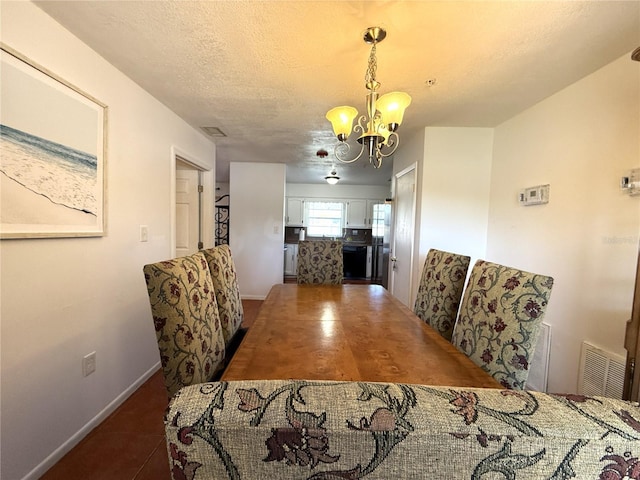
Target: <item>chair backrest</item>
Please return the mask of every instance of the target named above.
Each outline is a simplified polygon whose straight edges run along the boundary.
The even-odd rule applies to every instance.
[[[217,246],[213,248],[202,251],[208,263],[216,298],[218,311],[226,346],[229,346],[234,336],[240,328],[244,318],[244,314],[235,267],[229,246],[225,244]]]
[[[539,275],[484,261],[478,260],[472,270],[464,294],[457,321],[454,328],[452,343],[504,386],[513,389],[524,389],[529,372],[529,361],[533,356],[538,337],[541,322],[545,314],[554,280],[550,276]]]
[[[341,284],[344,276],[343,262],[342,241],[300,241],[298,245],[297,278],[297,284]]]
[[[431,248],[427,254],[417,295],[414,308],[416,315],[435,329],[445,338],[450,341],[452,336],[454,326],[470,261],[470,257]]]
[[[222,367],[225,354],[225,344],[219,319],[217,305],[208,265],[203,254],[199,252],[193,255],[147,265],[143,267],[160,354],[165,384],[170,397],[184,386],[211,381]]]

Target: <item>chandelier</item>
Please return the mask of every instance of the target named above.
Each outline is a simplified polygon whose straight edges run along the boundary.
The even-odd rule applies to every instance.
[[[377,91],[381,84],[376,79],[377,62],[376,57],[376,45],[386,38],[386,31],[379,27],[370,27],[364,33],[363,39],[371,48],[365,79],[365,86],[368,91],[366,96],[367,114],[359,117],[357,125],[353,127],[354,131],[361,133],[357,140],[361,145],[360,152],[353,158],[349,159],[351,147],[347,141],[352,129],[352,124],[358,113],[356,108],[348,106],[342,106],[336,107],[327,112],[326,117],[332,124],[334,133],[339,141],[335,148],[335,156],[342,163],[353,163],[366,153],[370,162],[376,169],[382,165],[383,158],[390,156],[396,151],[399,143],[399,138],[396,132],[402,122],[404,111],[411,102],[411,97],[403,92],[391,92],[379,97]]]

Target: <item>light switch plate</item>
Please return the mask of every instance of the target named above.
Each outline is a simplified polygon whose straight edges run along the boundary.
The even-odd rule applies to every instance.
[[[148,226],[146,225],[140,225],[140,242],[148,242]]]
[[[96,352],[94,351],[83,357],[82,368],[83,366],[83,376],[87,376],[95,372],[96,368]]]

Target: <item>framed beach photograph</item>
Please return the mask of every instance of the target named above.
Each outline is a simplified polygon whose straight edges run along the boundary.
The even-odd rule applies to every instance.
[[[6,45],[0,45],[0,238],[89,237],[105,235],[105,188],[107,107],[99,101],[26,58]]]

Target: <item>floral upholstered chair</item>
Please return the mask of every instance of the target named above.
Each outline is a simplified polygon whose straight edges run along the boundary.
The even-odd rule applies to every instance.
[[[436,330],[450,342],[452,335],[470,261],[470,257],[431,248],[428,253],[425,262],[414,308],[415,314]]]
[[[547,276],[539,275],[484,261],[478,260],[471,272],[454,329],[451,342],[504,386],[511,389],[524,389],[529,372],[529,361],[533,356],[539,333],[540,325],[546,310],[554,280]]]
[[[342,241],[300,241],[298,247],[297,278],[297,284],[342,284],[344,274],[343,267]]]
[[[166,389],[171,398],[181,387],[211,381],[222,367],[225,354],[225,343],[219,319],[217,305],[208,265],[203,254],[199,252],[193,255],[147,265],[143,267],[158,344]]]
[[[202,251],[207,261],[211,275],[222,329],[227,349],[231,348],[232,344],[236,345],[243,335],[244,331],[241,327],[244,317],[243,309],[236,272],[229,245],[220,245],[210,249]]]
[[[296,479],[319,480],[357,479],[364,480],[438,480],[465,479],[538,480],[542,479],[609,480],[638,479],[640,468],[640,408],[636,402],[571,394],[561,395],[498,389],[355,381],[247,380],[211,383],[186,387],[173,398],[165,416],[165,431],[171,478],[175,480],[273,480]]]

